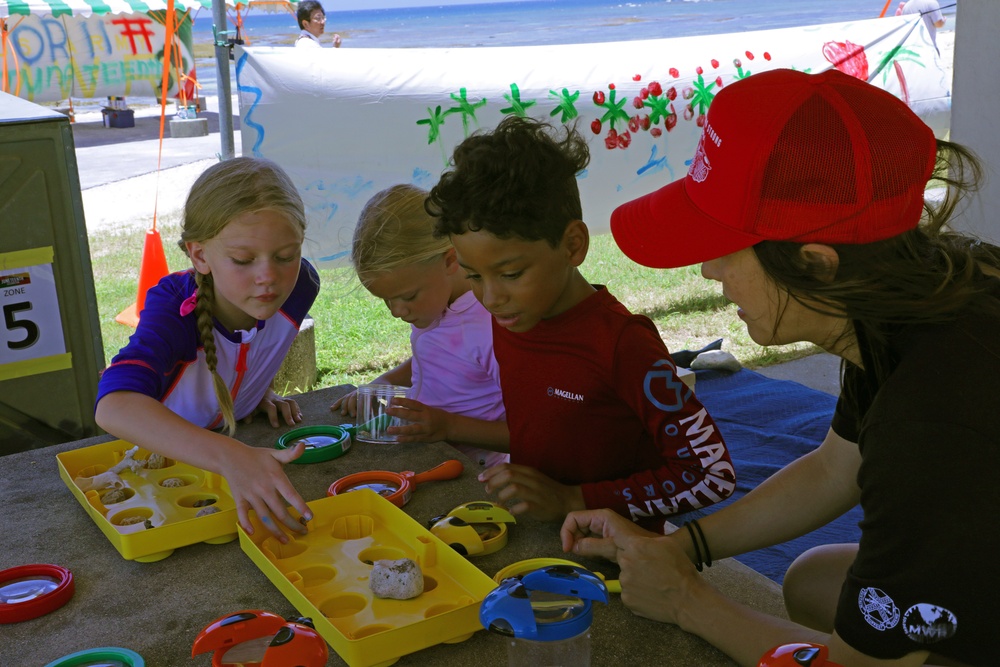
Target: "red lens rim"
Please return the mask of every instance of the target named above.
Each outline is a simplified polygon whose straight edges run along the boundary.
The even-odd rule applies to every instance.
[[[59,608],[68,602],[74,594],[75,587],[72,573],[66,568],[57,565],[45,564],[33,564],[20,566],[0,571],[0,587],[11,581],[20,579],[48,577],[58,582],[55,589],[39,597],[14,604],[0,604],[0,623],[13,623],[27,621],[47,614]]]

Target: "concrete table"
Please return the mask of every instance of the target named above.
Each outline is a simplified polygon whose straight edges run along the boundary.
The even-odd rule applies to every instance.
[[[39,667],[70,653],[96,647],[117,646],[139,652],[149,667],[210,666],[210,653],[191,658],[191,645],[201,629],[217,617],[243,609],[262,609],[284,616],[296,615],[295,609],[243,552],[238,541],[217,545],[201,543],[180,548],[160,562],[140,563],[123,559],[59,478],[56,454],[112,440],[108,435],[0,457],[1,530],[0,569],[36,563],[51,563],[71,569],[77,589],[72,599],[57,611],[30,621],[0,626],[0,665]],[[333,480],[363,470],[424,471],[452,457],[464,461],[467,470],[456,480],[422,483],[403,510],[422,524],[464,502],[488,498],[469,460],[445,443],[390,445],[356,443],[345,456],[326,462],[285,466],[289,477],[306,501],[322,498]],[[636,617],[613,595],[609,605],[596,604],[592,632],[593,665],[733,665],[733,661],[703,641],[674,627]],[[489,576],[515,561],[540,557],[563,557],[558,538],[558,524],[521,519],[511,529],[508,545],[496,553],[471,560]],[[780,591],[774,583],[732,559],[722,560],[705,573],[724,593],[765,613],[784,615]],[[463,643],[438,645],[400,658],[398,665],[507,665],[505,639],[482,630]],[[329,412],[331,402],[350,388],[338,387],[314,391],[297,397],[308,425],[341,423],[340,417]],[[240,425],[237,437],[254,446],[269,447],[290,427],[274,429],[259,417],[252,425]],[[601,560],[571,559],[610,578],[617,578],[616,565]],[[331,650],[329,665],[346,664]]]

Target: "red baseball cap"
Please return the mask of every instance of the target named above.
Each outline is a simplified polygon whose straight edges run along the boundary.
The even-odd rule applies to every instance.
[[[658,269],[685,266],[721,257],[767,240],[840,244],[863,244],[889,238],[916,227],[922,214],[924,190],[936,162],[936,143],[933,131],[896,96],[833,68],[818,74],[779,69],[756,74],[722,88],[709,107],[703,133],[686,177],[616,208],[611,217],[611,232],[622,251],[635,262]]]

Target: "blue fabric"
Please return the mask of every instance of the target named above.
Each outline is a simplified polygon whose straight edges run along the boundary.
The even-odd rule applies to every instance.
[[[835,397],[794,382],[771,379],[744,368],[736,373],[721,371],[697,371],[695,391],[698,398],[711,414],[722,434],[731,454],[736,471],[737,489],[731,498],[706,510],[691,514],[691,519],[710,513],[738,499],[781,468],[819,445],[828,431],[836,403]],[[785,571],[799,554],[816,545],[843,542],[858,542],[860,535],[861,507],[856,508],[820,529],[792,541],[735,557],[741,562],[778,583],[782,582]]]

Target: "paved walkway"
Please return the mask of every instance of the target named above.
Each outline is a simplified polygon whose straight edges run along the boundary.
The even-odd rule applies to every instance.
[[[209,132],[208,136],[177,138],[170,137],[169,122],[173,115],[173,108],[169,106],[163,124],[164,135],[161,152],[159,107],[136,109],[134,128],[105,128],[100,112],[79,114],[72,126],[85,215],[88,233],[115,228],[149,228],[155,210],[160,221],[179,217],[188,192],[195,179],[209,166],[218,160],[222,150],[217,98],[205,98],[205,110],[199,116],[208,120]],[[235,154],[241,155],[238,115],[233,115]]]

